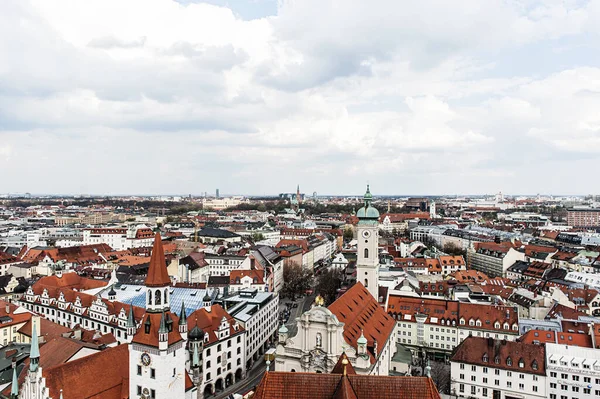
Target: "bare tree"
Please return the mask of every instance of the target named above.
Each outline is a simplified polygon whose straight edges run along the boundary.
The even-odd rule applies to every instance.
[[[312,286],[313,278],[312,271],[305,269],[299,264],[296,262],[291,262],[284,265],[283,276],[284,280],[284,284],[282,288],[282,294],[290,298],[295,299],[295,297],[303,294]]]
[[[431,372],[431,377],[440,393],[450,394],[451,386],[451,369],[450,365],[443,362],[430,362]]]
[[[326,304],[330,304],[335,300],[343,279],[343,275],[342,271],[336,268],[329,268],[324,270],[318,278],[316,288],[316,293],[320,295],[324,298]]]

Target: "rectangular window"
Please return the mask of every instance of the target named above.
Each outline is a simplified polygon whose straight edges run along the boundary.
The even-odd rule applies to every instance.
[[[138,365],[137,368],[137,375],[142,375],[142,366]]]
[[[155,379],[155,370],[156,369],[152,368],[150,370],[150,378]]]

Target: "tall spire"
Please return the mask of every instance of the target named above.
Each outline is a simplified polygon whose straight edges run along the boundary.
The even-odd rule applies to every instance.
[[[164,251],[160,234],[158,231],[155,235],[151,258],[145,285],[151,287],[164,287],[170,285],[171,281],[169,277],[166,265]]]
[[[184,302],[182,301],[181,311],[179,317],[179,325],[182,325],[187,324],[187,317]]]
[[[161,317],[159,329],[158,331],[159,335],[162,334],[166,334],[168,333],[168,329],[166,325],[165,315],[164,311],[161,315]]]
[[[127,323],[126,327],[129,328],[135,328],[135,322],[133,310],[133,305],[131,304],[129,309]]]
[[[40,356],[38,338],[36,324],[33,324],[32,331],[31,343],[30,352],[30,372],[36,372],[38,368],[39,358]]]
[[[194,344],[194,347],[192,359],[192,367],[198,367],[200,364],[198,349],[198,345]]]
[[[13,373],[11,391],[11,399],[17,399],[19,395],[18,379],[17,374],[17,370],[16,365],[13,369]]]

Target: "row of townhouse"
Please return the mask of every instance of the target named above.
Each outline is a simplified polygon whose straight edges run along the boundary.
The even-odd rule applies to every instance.
[[[518,313],[513,307],[472,303],[441,299],[432,299],[419,297],[396,295],[389,295],[386,312],[397,322],[398,330],[398,343],[411,347],[427,351],[435,357],[447,358],[452,351],[464,340],[470,336],[514,340],[519,337]]]
[[[103,243],[118,251],[125,250],[132,248],[149,247],[153,245],[154,237],[153,230],[143,225],[126,228],[93,228],[84,230],[82,240],[84,245],[99,244]]]
[[[315,266],[323,262],[331,260],[338,248],[338,241],[332,234],[326,233],[317,233],[302,239],[281,239],[275,248],[280,252],[292,247],[298,247],[302,249],[302,255],[300,260],[303,268],[313,270]]]
[[[587,347],[561,344],[551,342],[545,343],[515,342],[474,337],[470,337],[457,348],[451,359],[452,394],[458,397],[471,398],[520,399],[528,398],[535,399],[588,399],[600,397],[600,350]]]

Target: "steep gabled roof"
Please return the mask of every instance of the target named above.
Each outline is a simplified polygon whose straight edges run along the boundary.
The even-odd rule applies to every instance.
[[[165,259],[164,251],[160,235],[161,234],[157,232],[155,236],[150,263],[146,280],[145,281],[145,285],[151,287],[162,287],[170,285],[171,281],[167,269]]]
[[[373,348],[376,340],[378,345],[378,349],[381,350],[389,338],[394,328],[395,322],[379,305],[378,303],[364,286],[359,281],[327,308],[336,315],[339,321],[344,323],[344,337],[347,343],[354,347],[357,347],[357,340],[363,333],[367,341],[367,346]],[[372,365],[376,359],[370,351],[370,358]]]
[[[68,398],[124,399],[129,397],[128,387],[129,375],[129,354],[127,345],[120,345],[91,355],[43,370],[50,396],[57,399],[63,389],[63,397]]]
[[[426,377],[399,377],[368,375],[350,375],[344,376],[340,374],[301,373],[285,372],[267,372],[263,377],[255,392],[254,399],[336,399],[340,398],[349,399],[355,398],[360,399],[440,399],[440,395],[431,379]]]

